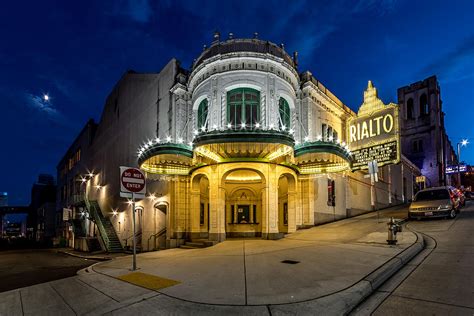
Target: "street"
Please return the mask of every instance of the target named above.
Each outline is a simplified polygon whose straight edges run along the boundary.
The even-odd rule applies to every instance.
[[[97,261],[74,257],[51,250],[29,249],[31,250],[18,250],[4,251],[0,252],[0,292],[6,291],[19,288],[60,279],[76,275],[76,271],[91,265]]]
[[[407,224],[408,229],[419,232],[425,235],[426,249],[389,280],[361,306],[358,309],[358,314],[389,315],[474,315],[474,278],[473,274],[474,264],[474,202],[469,201],[455,220],[434,219],[419,221],[412,221]]]

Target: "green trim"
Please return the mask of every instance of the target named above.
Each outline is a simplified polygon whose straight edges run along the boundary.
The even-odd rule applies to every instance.
[[[248,143],[267,143],[284,144],[293,147],[294,145],[294,139],[292,135],[287,132],[272,130],[243,130],[227,130],[221,131],[217,130],[199,134],[194,140],[195,147],[208,144],[221,143],[233,143],[237,142]]]
[[[193,151],[191,147],[183,144],[167,143],[161,143],[153,145],[147,149],[145,151],[138,159],[138,165],[140,165],[150,158],[157,155],[167,154],[171,154],[182,155],[189,158],[193,158]]]
[[[339,145],[331,142],[317,141],[316,142],[306,143],[299,145],[295,147],[294,156],[297,157],[305,154],[312,153],[331,153],[336,155],[350,162],[352,161],[350,154],[343,148]]]

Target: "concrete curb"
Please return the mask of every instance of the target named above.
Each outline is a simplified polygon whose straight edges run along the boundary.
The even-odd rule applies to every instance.
[[[100,256],[81,255],[69,252],[67,251],[59,250],[56,252],[79,258],[91,260],[106,261],[113,259],[112,257]]]
[[[313,314],[316,310],[319,314],[326,315],[346,315],[362,302],[369,296],[376,291],[376,289],[391,277],[404,266],[414,257],[424,249],[424,241],[421,234],[414,232],[417,237],[416,242],[404,250],[358,282],[351,286],[345,289],[327,296],[304,302],[278,305],[268,305],[272,315],[276,315]]]

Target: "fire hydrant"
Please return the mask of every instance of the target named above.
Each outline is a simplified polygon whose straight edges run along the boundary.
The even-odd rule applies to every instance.
[[[390,221],[387,223],[388,227],[388,236],[387,243],[390,245],[396,245],[397,241],[397,237],[396,235],[397,233],[402,231],[402,227],[395,221],[393,217],[391,217]]]

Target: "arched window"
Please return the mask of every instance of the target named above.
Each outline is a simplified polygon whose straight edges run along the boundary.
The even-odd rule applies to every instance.
[[[422,94],[420,97],[419,101],[420,115],[420,116],[424,116],[429,114],[428,102],[426,94]]]
[[[286,129],[290,128],[291,121],[290,108],[287,101],[283,98],[280,98],[279,103],[280,124],[280,128],[281,130],[284,125]]]
[[[199,103],[197,118],[197,128],[199,129],[206,126],[207,125],[208,107],[208,103],[207,99],[203,99],[205,100],[202,100],[200,104]]]
[[[243,123],[251,127],[260,120],[260,95],[259,91],[253,89],[247,88],[240,88],[227,92],[227,122],[235,126],[239,126]]]
[[[413,99],[411,98],[409,98],[407,102],[407,119],[413,119],[414,117],[414,108]]]

